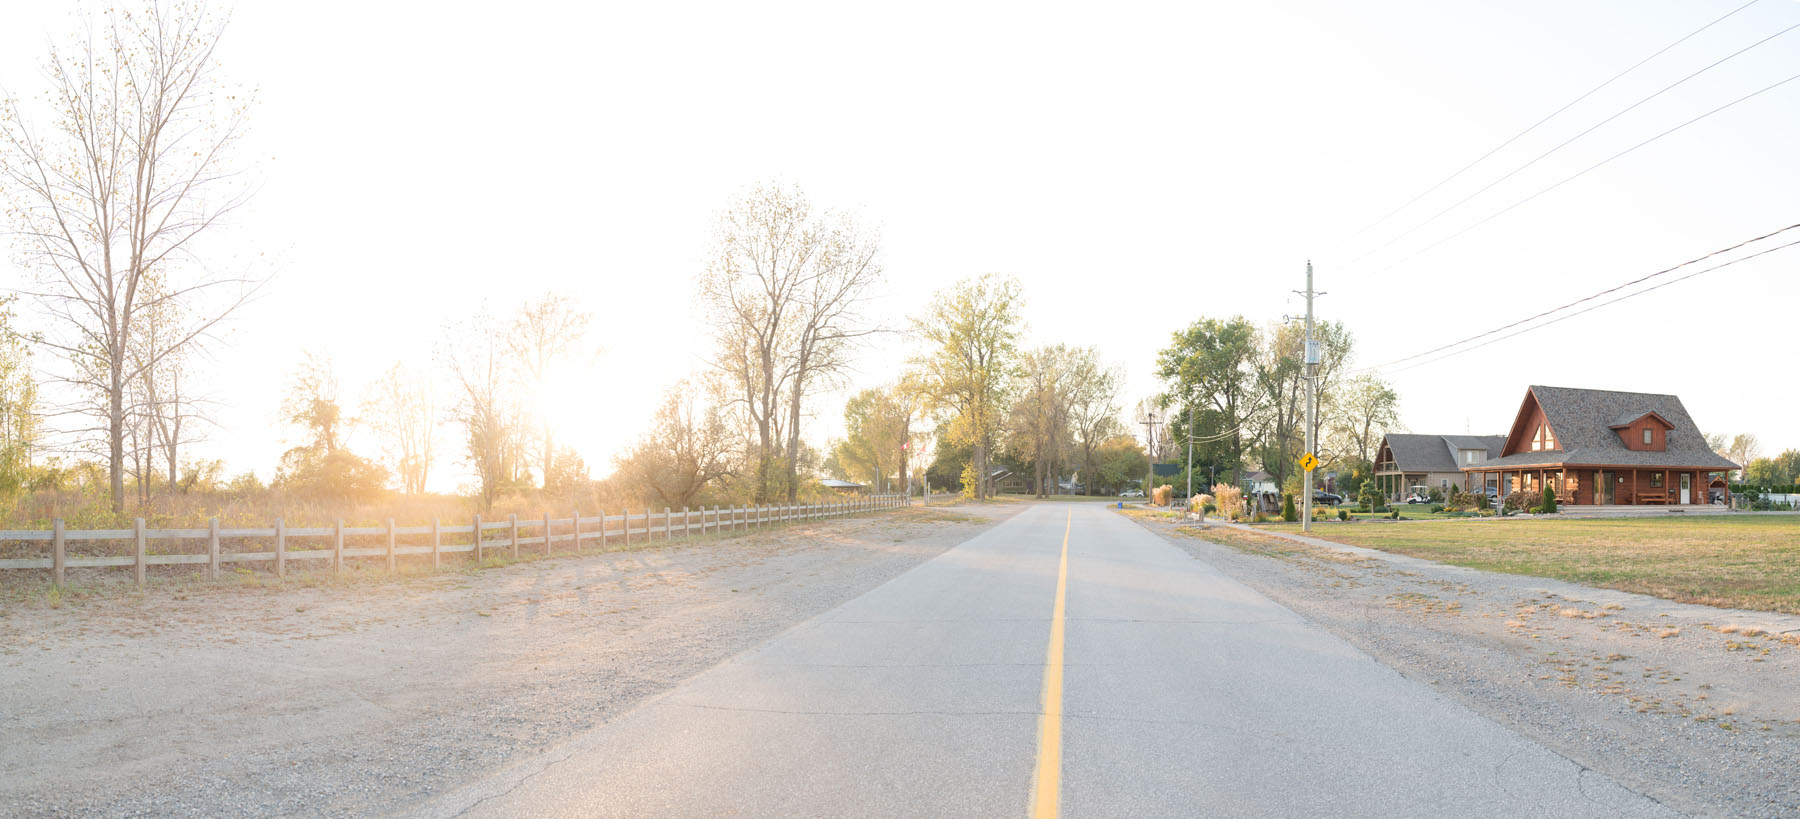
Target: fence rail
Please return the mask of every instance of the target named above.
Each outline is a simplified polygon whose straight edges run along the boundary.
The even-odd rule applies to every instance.
[[[139,586],[145,583],[147,566],[204,564],[210,577],[217,578],[223,565],[273,562],[274,573],[285,576],[288,561],[327,560],[341,573],[348,558],[383,558],[391,571],[402,557],[429,556],[433,568],[440,567],[444,555],[466,554],[476,563],[497,550],[518,558],[523,546],[554,555],[559,544],[579,553],[589,543],[604,549],[613,546],[715,533],[746,531],[794,522],[857,515],[909,505],[904,495],[873,495],[823,503],[764,506],[740,505],[642,511],[554,518],[547,514],[540,518],[485,521],[477,514],[468,524],[444,525],[437,519],[426,525],[396,526],[391,518],[384,526],[287,527],[279,518],[271,528],[221,528],[216,518],[204,529],[148,529],[140,517],[131,529],[66,530],[60,517],[50,530],[0,530],[0,549],[19,542],[50,545],[49,556],[0,557],[0,570],[51,570],[54,584],[64,585],[67,568],[133,567]],[[149,543],[179,543],[204,540],[206,552],[151,551]],[[71,553],[70,544],[128,544],[129,554],[92,554],[92,547]],[[291,539],[308,539],[307,548],[291,548]],[[346,540],[374,541],[374,545],[346,545]],[[318,548],[317,539],[327,539],[326,548]]]

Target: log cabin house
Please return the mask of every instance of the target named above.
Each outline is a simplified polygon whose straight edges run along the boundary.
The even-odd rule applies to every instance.
[[[1549,484],[1562,505],[1704,505],[1715,501],[1730,503],[1726,474],[1740,466],[1712,451],[1677,396],[1600,390],[1530,386],[1499,457],[1477,465],[1463,467],[1471,488],[1492,487],[1502,497],[1519,490],[1540,494]]]

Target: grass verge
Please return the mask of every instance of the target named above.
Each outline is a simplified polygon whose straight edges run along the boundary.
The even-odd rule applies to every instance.
[[[1800,614],[1800,517],[1738,517],[1721,515],[1680,518],[1560,520],[1463,520],[1424,526],[1315,526],[1312,537],[1381,550],[1477,569],[1551,578],[1699,604]],[[1299,532],[1298,524],[1269,527],[1274,531]]]

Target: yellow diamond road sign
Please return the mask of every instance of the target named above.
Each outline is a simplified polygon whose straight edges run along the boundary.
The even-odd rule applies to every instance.
[[[1308,452],[1303,455],[1299,462],[1300,466],[1307,472],[1313,471],[1318,465],[1319,461],[1313,453]]]

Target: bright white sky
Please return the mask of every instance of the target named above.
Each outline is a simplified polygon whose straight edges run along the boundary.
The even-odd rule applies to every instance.
[[[289,441],[272,435],[283,384],[307,348],[334,356],[350,399],[395,360],[426,360],[442,326],[485,308],[500,315],[548,289],[571,294],[596,313],[601,355],[563,434],[600,474],[646,423],[664,386],[705,365],[708,343],[692,295],[720,208],[761,179],[800,184],[818,207],[842,209],[880,231],[888,281],[873,318],[897,328],[938,288],[983,271],[1014,273],[1026,283],[1031,341],[1094,345],[1129,372],[1128,404],[1155,391],[1153,357],[1175,330],[1202,316],[1298,314],[1305,261],[1316,263],[1319,317],[1349,322],[1364,365],[1411,355],[1800,220],[1800,80],[1682,130],[1423,254],[1428,245],[1622,149],[1800,70],[1800,31],[1781,37],[1640,107],[1358,265],[1349,262],[1543,151],[1695,69],[1800,21],[1800,1],[1763,0],[1614,84],[1410,210],[1344,245],[1356,231],[1570,99],[1744,1],[1591,0],[1059,4],[364,3],[239,3],[223,49],[229,77],[259,91],[247,153],[262,184],[251,207],[209,246],[221,260],[265,254],[276,277],[215,348],[210,380],[221,426],[201,451],[267,478]],[[1791,417],[1800,389],[1792,372],[1800,247],[1720,271],[1444,362],[1392,374],[1413,432],[1504,432],[1529,383],[1678,393],[1705,431],[1756,432],[1769,452],[1800,445]],[[0,33],[0,85],[19,95],[39,90],[44,43],[72,27],[62,3],[9,4]],[[887,341],[868,350],[854,388],[891,380],[907,350]],[[824,399],[805,433],[820,443],[841,428],[837,398]],[[454,489],[460,466],[432,483]]]

